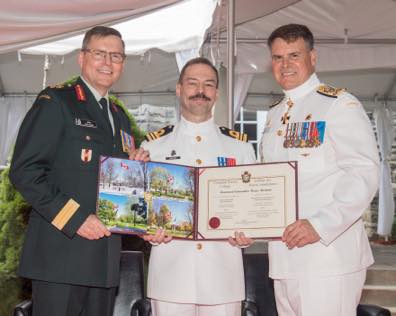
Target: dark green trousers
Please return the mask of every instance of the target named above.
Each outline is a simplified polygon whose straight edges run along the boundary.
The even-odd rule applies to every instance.
[[[114,306],[116,287],[108,288],[90,287],[77,285],[63,284],[42,281],[36,280],[32,280],[33,316],[112,316]]]

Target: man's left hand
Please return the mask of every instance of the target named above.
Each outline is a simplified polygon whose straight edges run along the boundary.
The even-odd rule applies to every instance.
[[[142,236],[142,237],[144,240],[149,242],[154,245],[158,245],[162,243],[167,243],[171,241],[172,240],[172,236],[168,236],[166,233],[166,230],[162,228],[158,228],[155,234],[147,234]]]
[[[302,247],[308,244],[314,243],[320,240],[320,236],[319,235],[309,221],[305,219],[301,219],[287,226],[284,232],[282,237],[282,241],[286,244],[289,249],[293,249],[295,247]]]
[[[129,157],[130,160],[137,160],[147,162],[150,160],[150,156],[149,151],[144,150],[144,148],[137,148],[139,149],[134,149],[134,150],[130,152]]]
[[[236,246],[240,248],[244,248],[248,247],[253,244],[254,240],[245,236],[243,232],[237,232],[237,230],[234,234],[234,238],[230,237],[228,239],[229,243],[234,246]]]

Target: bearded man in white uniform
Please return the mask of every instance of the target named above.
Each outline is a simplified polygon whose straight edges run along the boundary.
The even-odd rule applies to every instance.
[[[153,316],[238,316],[241,312],[241,302],[245,297],[244,277],[241,247],[250,245],[253,241],[240,232],[235,232],[235,236],[227,241],[202,241],[170,240],[165,231],[160,230],[154,235],[149,235],[144,238],[154,244],[151,251],[148,276],[148,295],[152,300]],[[147,141],[140,146],[149,151],[151,160],[199,167],[208,166],[220,166],[255,163],[256,159],[252,145],[248,143],[246,135],[216,125],[212,116],[212,109],[218,96],[218,74],[216,68],[206,58],[196,58],[189,61],[182,70],[175,92],[179,98],[181,107],[181,120],[174,126],[168,126],[156,132],[146,135]]]
[[[370,122],[360,102],[353,96],[343,90],[321,84],[315,73],[316,53],[313,47],[313,35],[305,25],[289,24],[278,28],[269,36],[268,43],[272,58],[272,70],[275,78],[282,88],[285,95],[282,101],[270,109],[262,138],[260,153],[262,162],[298,160],[299,219],[286,228],[281,241],[269,242],[270,275],[274,280],[277,308],[280,316],[335,316],[355,316],[365,279],[367,267],[373,263],[373,257],[361,217],[375,194],[378,186],[379,162],[377,147]]]

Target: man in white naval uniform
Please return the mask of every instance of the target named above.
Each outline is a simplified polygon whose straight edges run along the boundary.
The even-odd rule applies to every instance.
[[[158,231],[157,234],[144,238],[154,243],[162,243],[152,247],[149,264],[148,281],[148,295],[152,300],[153,316],[226,316],[241,315],[241,301],[245,298],[243,264],[241,250],[238,246],[246,246],[253,242],[242,233],[236,232],[234,238],[229,238],[229,241],[194,241],[174,240],[169,243],[164,231]],[[176,93],[180,100],[181,108],[181,120],[174,126],[170,126],[145,136],[149,141],[142,143],[142,147],[150,152],[151,160],[194,166],[220,166],[255,163],[256,159],[252,145],[248,143],[246,135],[215,125],[212,115],[212,109],[218,95],[218,76],[216,68],[206,58],[196,58],[189,61],[182,70],[176,89]]]
[[[378,186],[378,152],[371,125],[361,104],[355,97],[341,89],[334,88],[321,84],[315,73],[316,53],[313,47],[313,36],[309,29],[303,25],[289,24],[280,27],[273,32],[268,40],[272,58],[272,70],[275,78],[282,88],[285,95],[282,101],[270,109],[262,138],[260,153],[262,162],[298,160],[299,219],[286,228],[281,241],[269,242],[270,277],[274,279],[277,308],[280,316],[328,316],[355,316],[365,279],[367,267],[373,263],[373,257],[361,217],[375,194]]]

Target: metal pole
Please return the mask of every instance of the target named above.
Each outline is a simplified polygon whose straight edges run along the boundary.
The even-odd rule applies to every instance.
[[[228,116],[228,127],[233,129],[234,121],[234,100],[233,96],[234,92],[234,56],[235,42],[234,44],[235,36],[234,24],[235,18],[235,0],[228,0],[227,23],[227,94]]]

